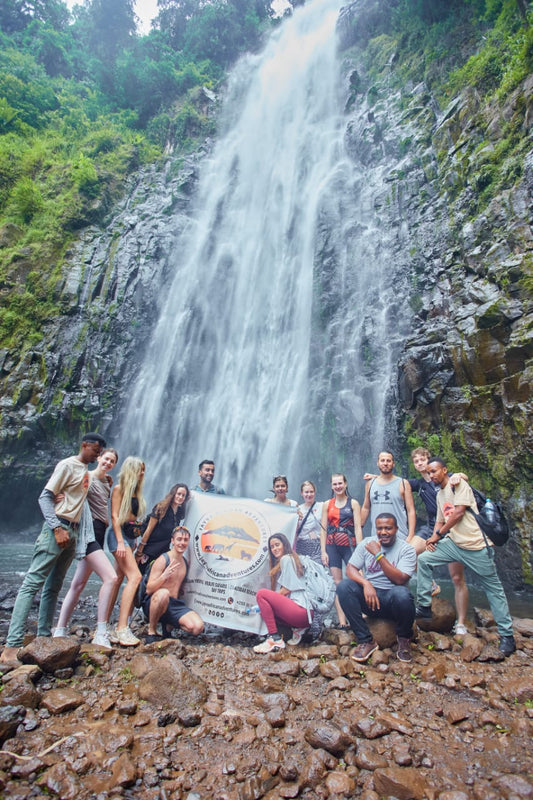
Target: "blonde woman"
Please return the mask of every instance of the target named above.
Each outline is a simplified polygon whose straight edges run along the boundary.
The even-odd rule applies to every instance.
[[[141,524],[147,507],[143,495],[143,488],[145,473],[145,465],[141,458],[130,456],[125,459],[118,478],[118,483],[113,489],[111,496],[111,516],[112,526],[108,532],[108,547],[115,557],[117,578],[108,613],[109,620],[125,575],[128,581],[123,590],[120,604],[119,617],[115,632],[110,631],[110,638],[125,646],[135,646],[141,642],[130,630],[128,621],[133,605],[135,595],[141,576],[134,554],[137,538],[141,532]]]

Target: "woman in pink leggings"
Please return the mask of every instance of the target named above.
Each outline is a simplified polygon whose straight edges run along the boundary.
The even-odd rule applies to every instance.
[[[293,635],[288,644],[298,644],[310,622],[311,611],[309,616],[303,567],[298,556],[292,549],[286,536],[278,532],[269,538],[268,544],[271,569],[270,570],[272,589],[261,589],[257,592],[256,601],[268,632],[266,639],[261,643],[253,648],[256,653],[267,653],[285,648],[285,643],[278,631],[277,621],[293,627]]]

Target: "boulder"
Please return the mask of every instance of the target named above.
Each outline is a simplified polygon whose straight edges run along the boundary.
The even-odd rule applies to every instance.
[[[57,670],[74,665],[80,651],[80,645],[77,640],[66,637],[61,637],[55,638],[38,636],[29,644],[19,652],[19,658],[23,663],[30,664],[37,664],[44,672],[53,673]]]
[[[178,710],[188,708],[195,709],[206,701],[208,694],[207,684],[188,670],[182,662],[172,654],[156,661],[154,666],[142,679],[139,686],[139,697],[162,709]]]
[[[455,609],[451,602],[438,596],[432,598],[432,617],[429,619],[417,619],[416,623],[419,628],[424,631],[432,631],[440,633],[449,633],[454,625],[456,618]]]

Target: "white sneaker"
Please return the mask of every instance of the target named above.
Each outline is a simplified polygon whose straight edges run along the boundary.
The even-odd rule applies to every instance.
[[[305,633],[308,629],[308,626],[303,628],[293,628],[292,637],[288,640],[287,645],[296,645],[300,644],[302,638]]]
[[[452,635],[464,635],[468,634],[468,630],[466,626],[457,622],[453,625],[452,631]]]
[[[284,649],[286,645],[282,638],[278,639],[274,639],[269,636],[261,643],[253,648],[254,652],[262,654]]]
[[[97,646],[106,648],[107,649],[111,649],[111,642],[106,632],[96,632],[92,640],[92,644]]]
[[[107,636],[111,644],[118,644],[119,642],[115,627],[108,623],[107,626]]]
[[[53,638],[64,637],[68,637],[68,631],[66,627],[58,627],[54,629]]]
[[[116,634],[118,641],[118,643],[124,646],[135,646],[140,644],[140,640],[133,634],[129,627],[121,629],[116,629]]]

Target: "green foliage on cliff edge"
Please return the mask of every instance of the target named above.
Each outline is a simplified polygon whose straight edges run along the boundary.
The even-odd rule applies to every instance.
[[[213,131],[213,121],[208,117],[203,87],[212,88],[224,76],[226,68],[243,50],[255,48],[268,18],[269,4],[264,0],[213,0],[207,3],[196,0],[163,0],[157,27],[144,37],[136,33],[133,0],[88,0],[71,14],[63,1],[4,0],[0,7],[0,347],[23,348],[40,340],[45,321],[70,309],[61,299],[62,286],[61,265],[69,245],[86,225],[103,223],[110,208],[121,195],[129,173],[160,158],[167,143],[175,150],[189,151]]]

